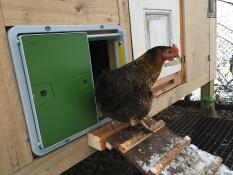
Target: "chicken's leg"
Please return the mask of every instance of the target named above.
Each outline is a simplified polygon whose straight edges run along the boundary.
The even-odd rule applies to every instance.
[[[131,117],[129,123],[131,127],[133,127],[140,123],[140,121],[135,117]]]

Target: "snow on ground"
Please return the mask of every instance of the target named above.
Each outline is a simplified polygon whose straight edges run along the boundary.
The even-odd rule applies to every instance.
[[[233,17],[233,5],[226,3],[227,2],[233,3],[233,0],[224,0],[225,2],[218,0],[217,3],[217,64],[216,73],[215,88],[216,94],[221,98],[219,99],[225,103],[228,103],[233,101],[233,76],[231,72],[230,73],[231,59],[233,63],[233,20],[232,15]],[[200,89],[195,90],[192,94],[191,100],[195,101],[200,100]]]
[[[232,73],[230,71],[230,66],[231,66],[230,62],[233,61],[233,18],[232,20],[233,12],[233,5],[220,1],[218,1],[217,5],[218,9],[217,14],[217,36],[218,34],[217,43],[217,74],[215,82],[216,86],[216,93],[220,96],[221,100],[225,101],[226,102],[232,102],[233,100],[233,80],[232,82],[233,77]],[[233,0],[227,0],[227,2],[229,2],[233,3]]]

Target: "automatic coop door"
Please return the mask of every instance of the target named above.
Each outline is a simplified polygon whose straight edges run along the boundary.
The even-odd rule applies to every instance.
[[[89,46],[89,41],[102,40],[114,40],[116,50],[119,42],[125,42],[125,35],[118,25],[88,25],[82,26],[17,26],[10,29],[8,33],[8,37],[17,81],[19,89],[30,140],[33,152],[37,155],[43,155],[84,134],[104,122],[100,120],[97,114],[94,91],[94,87],[92,69]],[[123,61],[117,54],[116,61],[118,64]]]

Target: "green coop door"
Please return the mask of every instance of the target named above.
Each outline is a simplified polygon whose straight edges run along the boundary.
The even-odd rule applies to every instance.
[[[39,134],[41,138],[42,146],[45,149],[61,141],[63,141],[75,135],[97,123],[97,117],[91,68],[88,42],[86,33],[69,33],[65,34],[53,34],[31,35],[22,35],[20,38],[28,71],[35,107],[37,117]]]

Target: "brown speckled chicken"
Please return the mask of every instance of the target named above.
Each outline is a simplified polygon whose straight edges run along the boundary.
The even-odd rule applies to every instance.
[[[137,59],[127,64],[120,68],[109,71],[104,73],[97,79],[95,91],[96,95],[97,105],[102,114],[115,120],[123,122],[128,122],[133,126],[135,122],[131,121],[139,121],[145,117],[150,111],[152,102],[153,94],[151,89],[161,72],[163,65],[166,60],[172,61],[176,57],[178,57],[178,50],[174,43],[172,47],[162,46],[155,47],[149,50]]]

